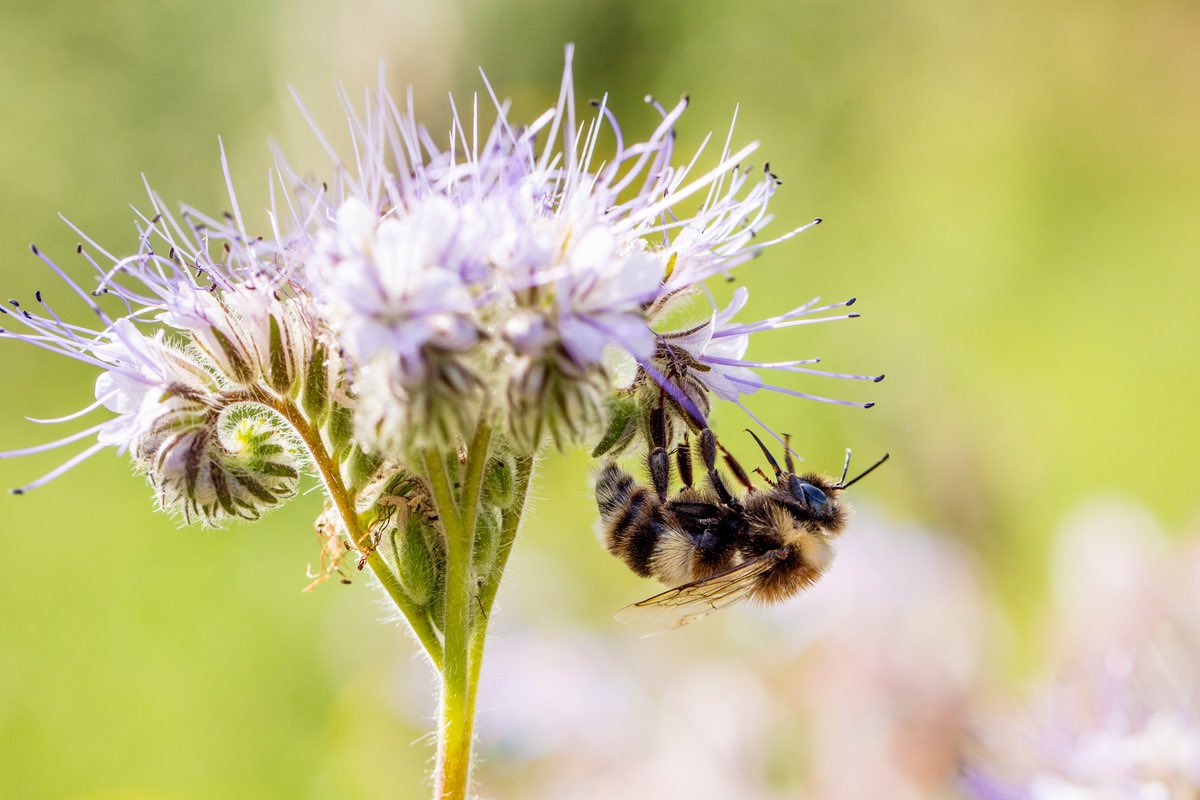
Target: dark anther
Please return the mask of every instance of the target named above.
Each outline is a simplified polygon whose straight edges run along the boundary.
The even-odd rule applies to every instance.
[[[877,383],[883,380],[886,376],[885,374],[881,374],[873,379],[873,382]]]
[[[42,302],[42,295],[40,291],[41,290],[36,290],[35,293],[35,297],[38,303]]]
[[[852,297],[843,304],[848,307],[849,306],[854,305],[857,299],[856,297]]]
[[[37,244],[31,243],[30,246],[31,252],[36,255],[38,255],[40,251],[36,245]]]

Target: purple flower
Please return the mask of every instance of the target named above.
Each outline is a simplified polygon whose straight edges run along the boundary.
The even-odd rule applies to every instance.
[[[737,322],[749,294],[741,288],[724,311],[709,307],[693,325],[671,329],[668,322],[708,292],[703,283],[816,223],[809,223],[766,242],[756,238],[772,218],[768,204],[781,183],[771,171],[745,167],[758,143],[734,147],[732,125],[719,155],[705,159],[709,138],[688,159],[677,158],[675,129],[688,105],[686,97],[669,109],[649,100],[659,117],[644,140],[629,142],[604,98],[588,114],[577,116],[569,50],[557,103],[527,126],[509,122],[507,106],[486,86],[496,110],[495,124],[481,130],[477,105],[466,121],[453,105],[448,141],[416,123],[411,100],[401,108],[381,85],[359,111],[347,107],[356,150],[351,169],[316,131],[335,165],[329,186],[306,183],[280,158],[276,164],[281,193],[272,185],[269,236],[252,235],[240,210],[223,153],[222,166],[230,191],[231,212],[214,218],[189,208],[176,216],[150,191],[153,215],[140,217],[133,255],[113,255],[90,240],[84,255],[100,274],[97,290],[124,305],[122,331],[157,322],[178,336],[191,368],[202,372],[210,393],[259,392],[281,399],[298,399],[313,362],[324,377],[310,413],[337,406],[358,449],[383,456],[415,443],[450,444],[486,406],[507,419],[511,437],[532,449],[546,433],[559,442],[587,437],[603,425],[612,397],[636,387],[649,402],[665,392],[692,425],[705,425],[713,398],[744,405],[744,396],[763,390],[862,407],[768,382],[763,371],[872,380],[879,378],[815,371],[815,359],[770,363],[748,357],[752,334],[857,315],[824,314],[854,301],[818,307],[815,302],[760,322]],[[100,331],[75,330],[52,316],[30,323],[29,341],[112,371],[114,357],[97,355],[95,346],[116,336],[110,316]],[[114,426],[104,440],[130,447],[135,432]],[[92,307],[91,293],[70,284]],[[148,409],[136,425],[163,409]]]
[[[756,370],[773,370],[778,372],[878,382],[884,377],[825,372],[808,366],[819,362],[818,358],[777,362],[754,361],[746,358],[752,335],[788,327],[858,317],[856,313],[815,317],[811,315],[849,306],[855,301],[817,307],[816,300],[782,315],[753,323],[738,323],[733,320],[743,309],[749,297],[748,289],[737,289],[729,305],[721,311],[713,310],[706,321],[692,326],[658,335],[658,346],[651,363],[645,366],[659,383],[667,383],[680,390],[682,397],[673,394],[677,402],[693,404],[695,411],[685,407],[684,412],[707,414],[711,396],[736,404],[758,421],[740,398],[763,389],[822,402],[868,408],[874,404],[834,399],[767,383]],[[764,425],[773,436],[780,437]]]

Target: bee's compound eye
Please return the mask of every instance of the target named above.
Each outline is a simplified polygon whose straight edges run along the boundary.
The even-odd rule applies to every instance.
[[[815,511],[821,511],[828,502],[827,495],[818,487],[811,483],[799,479],[793,476],[789,484],[790,491],[796,499],[809,508]]]
[[[802,483],[803,489],[809,505],[815,508],[820,508],[827,504],[828,499],[825,493],[818,487],[810,483]]]

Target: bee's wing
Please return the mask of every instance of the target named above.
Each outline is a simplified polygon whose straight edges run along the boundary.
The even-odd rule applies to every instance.
[[[757,578],[769,570],[786,555],[786,551],[778,549],[746,561],[720,573],[670,589],[622,609],[614,616],[617,621],[638,626],[646,631],[645,635],[650,636],[681,627],[705,617],[714,612],[749,596],[755,587]]]

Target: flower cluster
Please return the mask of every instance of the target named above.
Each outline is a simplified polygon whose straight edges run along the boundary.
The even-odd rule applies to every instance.
[[[660,119],[645,140],[628,143],[605,98],[577,120],[569,54],[558,102],[528,126],[515,126],[488,84],[495,120],[481,136],[478,98],[470,121],[453,112],[449,141],[442,145],[381,87],[359,111],[348,107],[356,148],[352,170],[330,149],[336,172],[328,185],[306,182],[280,160],[273,188],[269,235],[251,236],[230,184],[232,211],[216,219],[187,208],[173,215],[151,191],[153,215],[140,217],[138,247],[131,256],[114,255],[85,237],[78,250],[97,272],[96,286],[84,289],[35,248],[35,252],[99,316],[99,328],[74,324],[45,304],[8,312],[18,324],[2,334],[97,367],[96,402],[62,422],[105,408],[117,417],[41,447],[0,454],[12,457],[95,437],[95,443],[22,491],[39,486],[107,445],[130,451],[165,506],[214,523],[227,516],[253,516],[294,492],[302,451],[319,442],[351,487],[362,487],[383,464],[404,465],[420,447],[454,447],[482,417],[493,421],[513,452],[532,453],[548,438],[557,444],[602,439],[611,447],[628,445],[643,408],[663,402],[684,427],[705,427],[714,399],[742,404],[743,397],[763,389],[847,404],[768,383],[761,370],[868,380],[883,377],[824,373],[810,367],[817,359],[770,363],[746,358],[750,338],[759,332],[850,317],[851,300],[826,306],[813,302],[765,320],[744,321],[745,288],[722,310],[703,284],[821,220],[761,242],[755,237],[773,218],[767,207],[780,182],[769,170],[745,166],[757,143],[734,149],[731,134],[709,168],[700,167],[709,138],[686,163],[675,160],[676,126],[688,103],[686,97],[670,109],[650,100]]]

